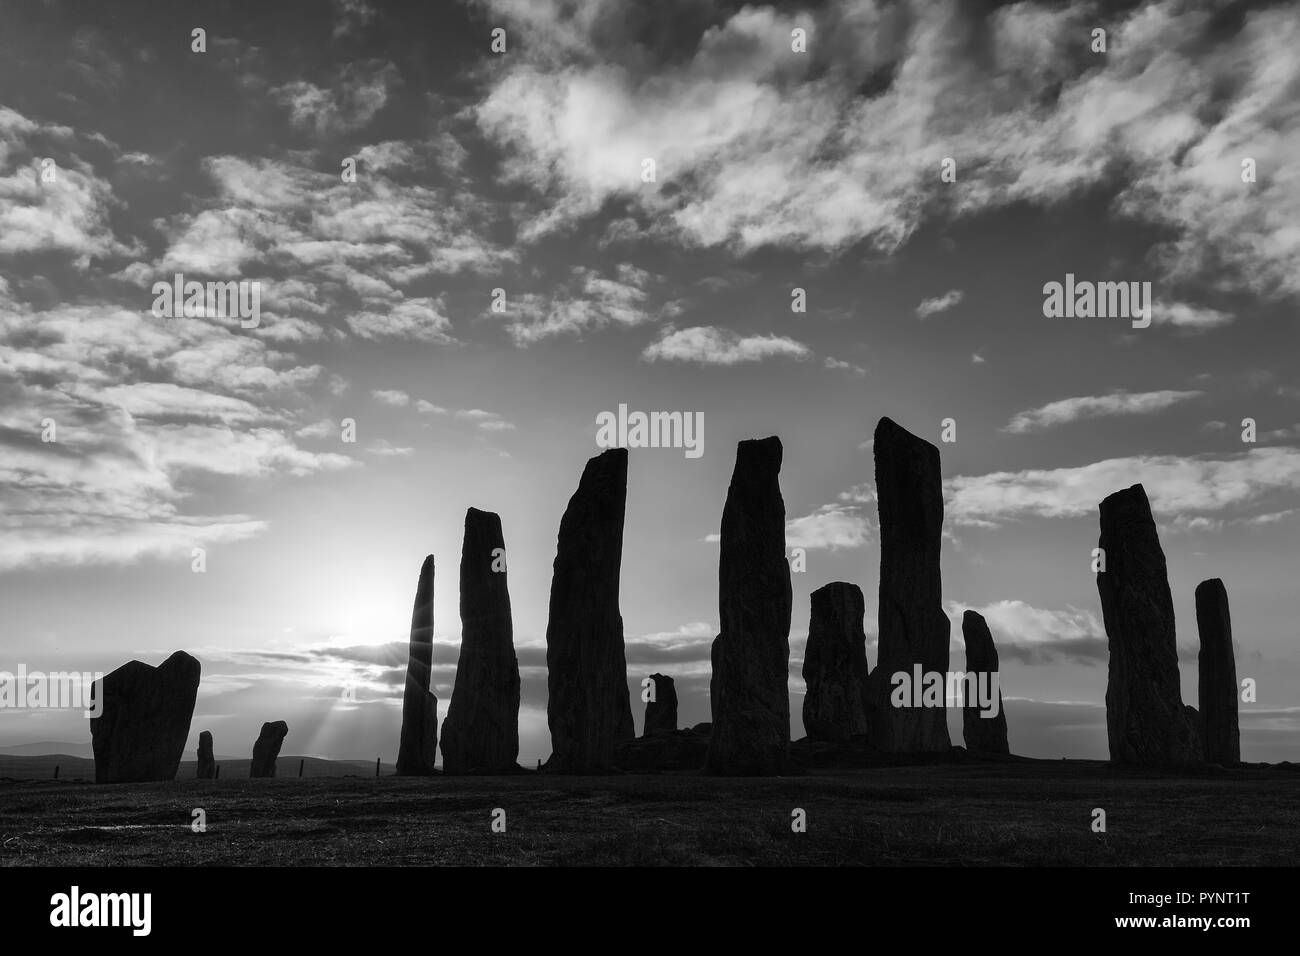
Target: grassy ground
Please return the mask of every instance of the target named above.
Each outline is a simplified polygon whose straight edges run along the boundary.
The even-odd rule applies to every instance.
[[[77,782],[28,781],[0,783],[0,865],[313,865],[834,865],[843,864],[1030,865],[1295,865],[1300,858],[1300,773],[1288,767],[1211,770],[1192,776],[1113,770],[1092,762],[1062,761],[1019,764],[891,767],[761,779],[707,778],[695,775],[568,777],[532,774],[486,778],[313,777],[98,786]],[[206,811],[207,832],[195,834],[189,827],[195,807]],[[806,811],[807,833],[791,832],[792,809]],[[505,809],[506,833],[492,832],[492,809]],[[1106,833],[1092,832],[1092,810],[1106,810]]]

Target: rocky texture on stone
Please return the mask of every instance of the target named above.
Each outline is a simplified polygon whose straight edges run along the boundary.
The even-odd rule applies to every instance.
[[[276,760],[289,728],[285,721],[265,722],[254,745],[249,777],[256,778],[270,778],[276,776]]]
[[[213,749],[213,738],[211,732],[204,731],[200,734],[197,758],[197,769],[196,774],[199,779],[213,779],[215,772],[215,761]]]
[[[460,570],[460,607],[462,639],[453,692],[442,730],[443,772],[448,774],[513,772],[518,769],[520,684],[518,661],[515,651],[502,526],[498,514],[471,508],[466,512]]]
[[[878,620],[879,626],[877,665],[869,680],[868,725],[873,744],[882,751],[897,753],[947,753],[951,747],[944,706],[891,706],[894,673],[913,675],[918,664],[922,673],[948,674],[950,625],[942,609],[940,557],[944,508],[939,453],[935,446],[911,434],[888,418],[882,418],[875,428],[873,446],[881,546]]]
[[[995,716],[983,716],[986,712],[980,705],[980,701],[969,697],[963,700],[963,735],[966,749],[973,753],[1009,754],[1006,718],[999,684],[997,692],[997,710]],[[974,672],[981,687],[991,692],[994,685],[992,676],[999,673],[999,659],[990,630],[983,616],[972,610],[966,610],[961,621],[966,655],[966,673]]]
[[[1198,693],[1201,737],[1204,759],[1213,763],[1232,765],[1240,762],[1238,711],[1238,690],[1228,598],[1223,582],[1217,578],[1200,582],[1195,591],[1195,602],[1200,643]]]
[[[673,678],[657,673],[649,676],[653,686],[654,696],[646,705],[643,729],[643,736],[677,732],[678,700]]]
[[[834,581],[812,592],[809,630],[802,671],[806,686],[802,712],[806,734],[816,740],[842,741],[867,732],[866,700],[868,672],[863,621],[865,610],[864,596],[860,588],[850,583]]]
[[[156,667],[134,660],[111,672],[94,685],[92,710],[99,710],[99,716],[90,718],[96,783],[167,781],[175,778],[188,736],[201,675],[199,660],[179,650]]]
[[[548,700],[547,711],[553,751],[546,769],[566,773],[586,773],[614,768],[614,746],[635,736],[628,688],[622,617],[618,604],[624,525],[628,455],[626,448],[612,448],[589,460],[561,521],[554,564],[547,631]]]
[[[434,555],[428,555],[424,561],[420,572],[412,615],[408,662],[403,701],[402,722],[396,770],[397,775],[410,776],[430,775],[435,772],[437,748],[437,698],[430,690],[433,644]]]
[[[1180,690],[1173,603],[1168,582],[1167,567],[1145,490],[1140,483],[1110,495],[1100,503],[1100,545],[1105,567],[1096,574],[1109,648],[1109,670],[1106,697],[1107,726],[1110,756],[1114,763],[1155,765],[1183,763],[1200,759],[1200,742],[1186,716]]]
[[[785,508],[778,481],[783,453],[779,437],[741,441],[723,511],[720,533],[719,587],[720,633],[712,647],[712,731],[706,767],[707,773],[740,775],[781,773],[788,768],[790,725],[788,685],[789,641],[792,601],[790,570],[785,553]]]

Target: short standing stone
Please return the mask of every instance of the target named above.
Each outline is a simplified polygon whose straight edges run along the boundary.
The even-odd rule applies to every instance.
[[[167,781],[175,779],[188,737],[201,674],[200,661],[179,650],[157,667],[133,660],[111,672],[95,684],[92,710],[99,710],[99,716],[90,718],[96,783]]]
[[[197,777],[201,779],[213,779],[215,772],[215,762],[213,748],[213,737],[210,731],[204,731],[200,733],[197,761]]]
[[[646,703],[643,732],[643,736],[673,733],[677,730],[678,710],[678,699],[673,678],[657,673],[649,676],[652,683],[653,698]]]
[[[1009,754],[1006,717],[1003,707],[999,678],[999,658],[989,629],[984,617],[971,609],[963,614],[962,629],[966,652],[966,672],[975,674],[977,696],[981,693],[987,695],[986,700],[970,699],[971,687],[967,683],[963,705],[963,728],[965,747],[969,753]],[[992,708],[992,695],[996,686],[996,712]]]
[[[1228,598],[1223,582],[1218,578],[1205,581],[1198,585],[1194,593],[1200,642],[1199,663],[1199,693],[1200,725],[1205,760],[1231,766],[1240,762],[1240,749],[1238,715],[1238,691]]]
[[[276,760],[288,731],[288,724],[282,720],[263,724],[258,738],[254,745],[250,773],[251,778],[267,778],[276,776]]]
[[[1167,566],[1145,491],[1140,483],[1110,495],[1100,503],[1100,543],[1106,567],[1096,575],[1109,647],[1109,666],[1106,696],[1107,728],[1111,761],[1116,763],[1153,765],[1184,763],[1200,759],[1201,747],[1193,726],[1189,723],[1181,697],[1173,604],[1168,581]]]
[[[834,582],[812,592],[809,630],[802,671],[806,686],[802,712],[803,722],[807,735],[817,740],[841,741],[868,733],[865,700],[867,690],[868,668],[865,648],[866,640],[863,624],[865,601],[861,589],[852,583]]]

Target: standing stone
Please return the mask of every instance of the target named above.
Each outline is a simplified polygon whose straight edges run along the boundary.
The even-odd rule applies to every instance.
[[[842,741],[867,733],[866,701],[868,672],[863,622],[865,610],[864,596],[860,588],[850,583],[834,581],[812,592],[810,622],[802,672],[806,685],[802,714],[806,734],[815,740]]]
[[[442,729],[443,772],[450,774],[473,772],[498,773],[517,770],[520,679],[517,657],[513,644],[512,614],[507,583],[505,548],[499,515],[470,508],[466,514],[460,569],[460,612],[462,623],[462,640],[453,693]]]
[[[205,731],[200,733],[197,761],[197,778],[202,779],[213,779],[215,772],[215,762],[213,750],[213,738],[211,732]]]
[[[412,615],[408,662],[403,701],[402,721],[396,774],[416,776],[434,774],[437,750],[437,698],[430,690],[433,647],[434,556],[429,554],[424,561],[420,572]]]
[[[646,703],[643,731],[643,737],[661,734],[668,734],[676,732],[678,715],[678,699],[673,678],[658,673],[650,675],[654,690],[654,698]]]
[[[548,701],[547,712],[553,750],[547,769],[568,773],[585,773],[612,768],[615,744],[635,737],[627,680],[623,625],[618,603],[624,525],[628,450],[614,447],[589,460],[561,521],[554,564],[547,631]]]
[[[276,760],[288,731],[288,725],[285,721],[265,722],[254,745],[249,777],[256,778],[269,778],[276,776]]]
[[[96,783],[167,781],[175,778],[189,732],[201,674],[200,661],[178,650],[157,667],[133,660],[111,672],[94,685],[92,710],[99,709],[99,716],[90,718]]]
[[[1100,503],[1100,546],[1104,556],[1104,570],[1096,574],[1109,648],[1109,670],[1105,704],[1111,762],[1131,764],[1171,764],[1198,760],[1201,746],[1185,713],[1180,690],[1173,604],[1168,582],[1167,567],[1145,490],[1138,484],[1109,496]]]
[[[881,546],[878,621],[878,663],[870,678],[869,730],[873,743],[882,751],[899,753],[948,752],[951,747],[943,695],[938,706],[892,706],[893,675],[904,672],[913,683],[918,668],[923,676],[936,673],[946,680],[949,664],[950,624],[942,609],[940,558],[944,508],[938,448],[913,435],[886,417],[876,425],[873,445]]]
[[[785,554],[785,509],[778,482],[783,453],[779,437],[741,441],[722,516],[719,570],[720,632],[712,648],[712,733],[705,769],[708,774],[776,774],[788,770],[790,726],[788,682],[789,636],[792,605],[790,570]]]
[[[1238,689],[1228,599],[1223,582],[1216,578],[1199,583],[1195,591],[1196,612],[1200,640],[1198,698],[1204,758],[1209,762],[1233,766],[1240,762],[1238,711]]]
[[[969,753],[1009,754],[1006,719],[999,685],[996,716],[986,717],[978,701],[970,699],[969,694],[963,702],[963,731],[965,746]],[[999,672],[998,654],[985,618],[973,610],[966,610],[962,620],[962,630],[966,653],[966,672],[975,672],[982,686],[993,688],[992,676]]]

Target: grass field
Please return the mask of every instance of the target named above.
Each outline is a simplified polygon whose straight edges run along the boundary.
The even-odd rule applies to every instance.
[[[511,777],[412,778],[348,776],[202,781],[185,778],[170,783],[98,786],[84,782],[0,781],[0,864],[7,865],[716,865],[1295,865],[1300,859],[1300,773],[1294,765],[1205,770],[1194,774],[1123,771],[1086,761],[1027,761],[1021,763],[886,767],[777,778],[710,778],[693,774],[566,777],[525,773]],[[1106,810],[1106,833],[1092,832],[1093,808]],[[793,809],[806,811],[807,832],[792,832]],[[206,833],[190,829],[196,807],[206,812]],[[493,809],[504,809],[506,832],[492,832]]]

